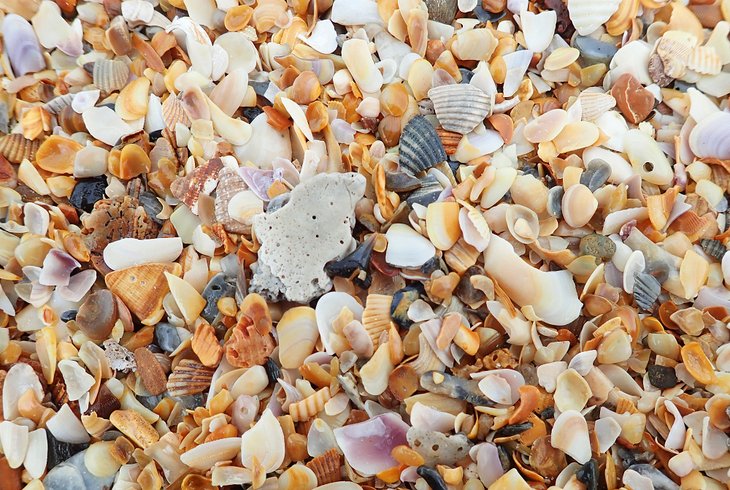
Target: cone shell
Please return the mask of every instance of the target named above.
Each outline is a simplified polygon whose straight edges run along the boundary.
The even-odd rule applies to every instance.
[[[377,348],[381,334],[390,328],[390,310],[392,302],[392,296],[377,294],[371,294],[367,296],[365,308],[362,315],[362,323],[369,335],[375,347]]]
[[[14,133],[3,136],[0,140],[0,153],[10,162],[16,164],[20,163],[25,159],[32,161],[35,159],[35,155],[40,145],[40,141],[26,139],[22,134]]]
[[[124,62],[116,60],[99,60],[94,63],[93,72],[93,79],[94,85],[107,94],[120,90],[126,85],[130,72],[128,67]]]
[[[446,160],[446,153],[435,129],[424,116],[416,116],[409,121],[404,128],[401,134],[399,150],[399,161],[401,168],[415,175],[420,173]]]
[[[182,396],[200,393],[209,388],[212,380],[214,370],[203,365],[191,359],[183,359],[173,370],[167,382],[167,389],[170,396]]]
[[[323,410],[326,403],[331,397],[329,387],[324,387],[313,394],[296,403],[292,403],[289,407],[289,412],[294,422],[307,421]]]
[[[492,98],[477,87],[467,84],[443,85],[429,90],[428,95],[433,103],[437,118],[444,129],[464,135],[474,130],[477,125],[491,115],[492,103]]]
[[[279,356],[283,369],[296,369],[300,367],[308,356],[314,351],[315,345],[319,337],[319,332],[316,320],[315,310],[310,307],[303,306],[290,309],[286,311],[277,325],[276,329],[279,342]]]
[[[342,463],[342,457],[337,449],[333,448],[314,458],[306,464],[306,467],[312,470],[316,477],[318,485],[324,485],[342,480],[340,468]]]
[[[567,5],[570,19],[577,32],[583,36],[590,34],[595,31],[608,20],[617,11],[622,0],[605,0],[598,3],[591,0],[568,0]]]
[[[168,283],[163,272],[169,272],[178,276],[182,272],[180,264],[146,264],[108,273],[105,278],[106,285],[116,296],[120,298],[133,314],[145,324],[155,324],[163,315],[162,302],[169,289]]]

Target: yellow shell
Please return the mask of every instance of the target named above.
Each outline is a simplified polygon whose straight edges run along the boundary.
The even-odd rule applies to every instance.
[[[162,302],[169,289],[163,272],[171,272],[177,275],[183,273],[180,264],[146,264],[108,273],[105,279],[106,285],[116,296],[120,298],[133,314],[139,318],[143,324],[156,324],[163,315]]]
[[[374,346],[378,346],[380,335],[389,328],[391,319],[390,314],[390,309],[392,301],[392,296],[377,294],[371,294],[367,296],[365,308],[362,315],[362,323],[370,336]]]
[[[457,202],[437,202],[429,205],[427,209],[426,218],[426,226],[429,238],[435,247],[440,250],[448,250],[456,243],[461,235],[461,230],[459,224],[459,212],[460,208]]]
[[[115,110],[120,117],[125,120],[136,120],[146,115],[149,101],[148,93],[152,83],[145,77],[140,77],[125,86],[120,92],[115,104]]]

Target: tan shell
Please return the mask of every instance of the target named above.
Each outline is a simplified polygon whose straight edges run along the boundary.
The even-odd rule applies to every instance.
[[[292,403],[289,407],[289,412],[294,422],[305,421],[310,419],[323,410],[326,403],[331,397],[329,387],[324,387],[313,394],[296,403]]]
[[[257,332],[255,327],[248,318],[243,317],[241,322],[234,329],[224,346],[226,358],[229,363],[236,367],[250,367],[254,365],[263,365],[267,358],[275,348],[275,344],[273,339],[270,334],[261,335]]]
[[[616,106],[616,100],[611,94],[598,92],[584,92],[580,94],[579,98],[581,105],[583,120],[592,121],[596,119],[606,112]]]
[[[240,192],[249,188],[236,171],[228,168],[223,168],[220,172],[218,179],[219,183],[216,189],[215,206],[215,214],[216,220],[222,224],[228,233],[247,234],[251,232],[251,226],[234,219],[230,215],[228,210],[231,199]]]
[[[580,228],[588,223],[597,209],[599,203],[588,188],[582,184],[575,184],[566,190],[562,202],[562,208],[563,216],[567,224],[575,228]]]
[[[340,468],[342,463],[342,457],[337,449],[333,448],[314,458],[306,464],[306,467],[312,470],[316,476],[318,485],[324,485],[342,480]]]
[[[445,130],[462,134],[466,134],[474,130],[476,126],[491,114],[493,102],[491,97],[475,86],[467,84],[453,84],[451,85],[443,85],[429,90],[428,97],[432,100],[437,117],[441,125]]]
[[[540,224],[537,214],[532,210],[524,206],[514,204],[509,206],[505,214],[508,229],[511,235],[519,242],[527,244],[534,242],[538,237],[540,229]]]
[[[703,75],[717,75],[722,69],[722,61],[716,50],[712,47],[706,46],[698,46],[692,51],[687,60],[687,67]]]
[[[198,362],[190,359],[183,359],[173,370],[168,379],[167,384],[167,389],[170,396],[182,396],[200,393],[209,388],[211,383],[214,370],[204,366]]]
[[[183,272],[180,264],[146,264],[108,273],[105,278],[106,285],[116,296],[120,298],[133,314],[139,318],[144,324],[156,324],[161,318],[163,313],[162,302],[169,289],[168,283],[163,272],[169,272],[175,275],[179,275]]]
[[[159,440],[159,435],[155,429],[137,412],[133,410],[117,410],[111,414],[109,419],[112,424],[140,447],[146,448],[153,444]]]
[[[16,133],[3,136],[0,140],[0,153],[10,162],[14,164],[18,164],[25,159],[32,161],[35,159],[35,155],[40,145],[40,141],[26,139],[22,134]]]
[[[367,296],[365,308],[362,315],[362,323],[372,340],[374,346],[377,348],[381,334],[390,328],[390,309],[392,301],[392,296],[377,294],[371,294]]]
[[[99,60],[94,63],[93,72],[93,82],[101,91],[108,94],[122,89],[126,84],[130,74],[130,70],[124,62],[116,60]]]
[[[302,306],[287,310],[278,323],[276,329],[279,342],[279,356],[282,366],[286,369],[298,369],[304,361],[314,350],[320,332],[317,327],[315,311],[312,307]]]
[[[215,330],[208,322],[202,321],[197,327],[191,341],[191,347],[193,351],[198,357],[203,365],[210,367],[217,366],[223,355],[223,349],[218,340],[215,334]]]
[[[191,122],[180,99],[171,93],[162,104],[162,116],[167,129],[171,132],[175,130],[175,126],[179,123],[190,128]]]
[[[459,274],[461,274],[476,263],[481,253],[475,248],[467,243],[462,236],[449,250],[444,253],[444,260],[450,268]]]

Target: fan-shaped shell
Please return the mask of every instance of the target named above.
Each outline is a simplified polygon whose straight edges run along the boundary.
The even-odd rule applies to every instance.
[[[423,116],[416,116],[409,121],[404,128],[401,134],[399,150],[399,163],[401,168],[415,175],[432,167],[441,162],[446,160],[446,154],[442,143],[435,129],[427,119]]]
[[[128,67],[124,62],[116,60],[99,60],[94,63],[93,72],[93,79],[94,85],[107,94],[120,90],[126,85],[130,72]]]
[[[622,0],[605,0],[598,3],[591,0],[569,0],[567,5],[570,19],[579,34],[585,36],[592,33],[607,21],[617,10]]]
[[[40,145],[40,141],[27,139],[21,134],[17,133],[13,133],[5,136],[0,139],[0,152],[10,163],[18,164],[25,159],[32,161],[35,159],[35,154]]]
[[[134,314],[145,324],[146,321],[156,323],[163,313],[162,302],[169,288],[163,272],[170,271],[179,274],[181,270],[180,264],[146,264],[112,272],[105,277],[106,285],[115,295],[119,297],[130,310]]]
[[[477,87],[469,84],[444,85],[430,89],[428,95],[433,102],[436,115],[442,127],[446,130],[462,134],[466,134],[474,130],[476,126],[491,114],[492,104],[492,98]]]
[[[287,310],[277,325],[276,329],[279,342],[279,358],[284,369],[298,369],[313,351],[319,335],[315,310],[305,305]]]

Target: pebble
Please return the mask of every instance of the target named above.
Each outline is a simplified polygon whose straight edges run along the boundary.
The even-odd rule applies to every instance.
[[[657,388],[664,389],[672,388],[677,385],[678,381],[675,369],[671,367],[658,365],[648,365],[647,371],[651,384]]]
[[[156,217],[163,209],[162,205],[154,194],[148,191],[144,191],[139,194],[139,201],[151,219],[159,224],[163,224],[163,220]]]
[[[58,441],[52,434],[50,430],[45,430],[46,434],[48,449],[47,469],[51,469],[72,457],[76,454],[84,450],[88,447],[88,444],[74,444]]]
[[[608,66],[611,60],[617,51],[616,46],[608,43],[597,40],[591,37],[583,36],[576,36],[571,44],[581,52],[581,57],[585,64],[589,65],[601,63]]]
[[[586,485],[586,490],[597,490],[599,481],[598,464],[595,459],[592,458],[582,466],[576,473],[577,479]]]
[[[436,469],[432,468],[428,466],[422,465],[417,468],[417,474],[425,480],[432,490],[448,490],[448,486],[446,484],[443,478]]]
[[[410,305],[418,299],[423,292],[421,288],[410,286],[397,291],[393,296],[393,300],[391,304],[390,312],[391,318],[396,324],[402,328],[409,328],[414,323],[410,319],[407,314]]]
[[[61,320],[64,322],[68,322],[72,320],[75,320],[77,316],[77,310],[65,310],[61,315]]]
[[[550,188],[548,192],[547,210],[549,215],[554,217],[558,219],[562,218],[562,202],[564,194],[564,188],[561,186],[555,186]]]
[[[580,183],[585,185],[593,192],[602,187],[608,180],[611,175],[611,168],[609,164],[603,160],[599,159],[595,159],[590,161],[586,167],[586,171],[581,174]]]
[[[676,484],[670,478],[653,466],[649,464],[636,464],[627,469],[633,470],[643,476],[650,478],[654,487],[654,490],[678,490],[681,488]]]
[[[477,406],[494,406],[492,402],[480,394],[478,390],[478,383],[473,380],[468,380],[444,373],[436,371],[431,371],[423,374],[420,379],[420,383],[421,387],[432,393],[443,395],[453,398],[463,400]]]
[[[107,185],[107,181],[105,176],[101,176],[90,178],[78,180],[68,201],[78,209],[87,212],[91,212],[96,202],[104,198]]]
[[[118,318],[117,304],[113,294],[109,290],[101,289],[90,294],[80,307],[76,316],[76,321],[81,331],[90,339],[100,341],[108,338]]]
[[[111,488],[116,474],[110,476],[105,478],[99,478],[91,474],[86,467],[84,463],[85,450],[79,453],[50,470],[43,480],[44,490],[102,490]]]
[[[611,239],[604,235],[593,233],[583,237],[580,242],[580,251],[582,255],[589,255],[607,260],[612,258],[616,250],[616,245]]]
[[[212,324],[219,314],[219,310],[217,304],[220,299],[224,297],[234,297],[236,288],[235,281],[227,277],[222,272],[214,276],[208,283],[204,289],[202,295],[207,302],[201,314],[205,320]]]
[[[415,427],[411,427],[407,433],[407,440],[411,448],[417,451],[424,459],[427,465],[444,464],[454,464],[468,454],[472,444],[465,434],[461,433],[453,435],[447,435],[440,432],[431,431]]]
[[[171,353],[180,345],[181,341],[179,334],[176,328],[168,323],[160,322],[155,327],[154,334],[155,342],[160,348],[166,352]]]

